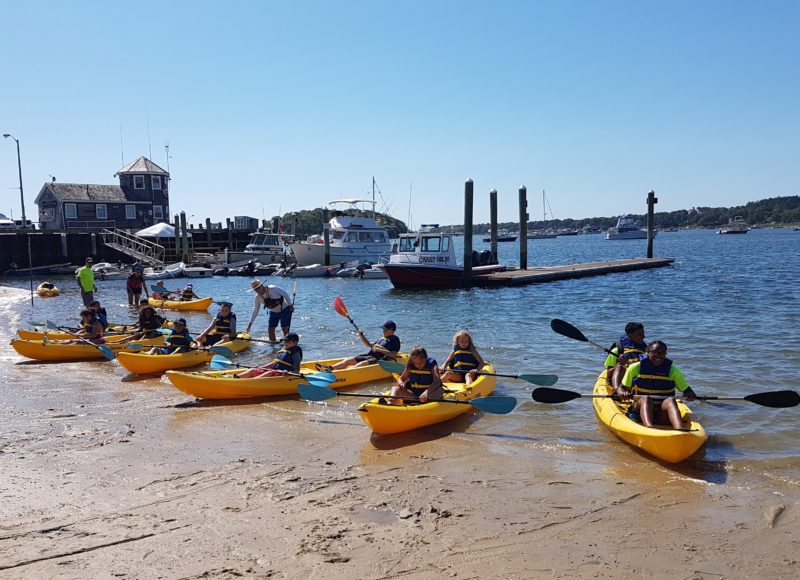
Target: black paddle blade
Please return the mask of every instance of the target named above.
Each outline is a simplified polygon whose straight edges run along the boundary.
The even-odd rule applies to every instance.
[[[777,391],[753,394],[745,396],[744,400],[766,407],[777,408],[785,408],[797,406],[800,402],[800,395],[796,391],[788,390]]]
[[[567,402],[581,397],[581,394],[576,392],[559,389],[544,387],[533,389],[532,396],[533,400],[542,403],[553,404]]]
[[[574,326],[567,322],[559,319],[552,319],[550,325],[552,330],[557,333],[572,339],[584,342],[589,342],[587,337],[578,329]]]

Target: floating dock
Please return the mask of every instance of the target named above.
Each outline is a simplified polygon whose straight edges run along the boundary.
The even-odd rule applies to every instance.
[[[491,274],[472,277],[471,285],[481,287],[498,287],[523,285],[550,282],[562,280],[624,272],[669,266],[674,262],[674,258],[634,258],[567,265],[543,267],[530,267],[526,270],[516,269]]]

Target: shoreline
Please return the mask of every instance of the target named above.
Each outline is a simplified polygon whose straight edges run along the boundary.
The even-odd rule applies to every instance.
[[[502,430],[503,417],[471,414],[438,426],[390,437],[372,437],[355,412],[356,403],[325,405],[303,403],[292,397],[221,404],[197,404],[158,378],[123,381],[125,371],[107,362],[46,364],[24,363],[7,347],[0,357],[2,435],[0,449],[0,578],[160,577],[165,578],[622,578],[638,574],[660,578],[792,578],[800,576],[798,483],[749,473],[746,465],[730,473],[726,464],[699,471],[693,463],[672,468],[648,459],[597,426],[598,446],[539,434],[533,422],[527,435],[510,436]],[[2,300],[28,300],[26,294],[0,287]],[[20,320],[16,311],[9,318],[9,333]]]

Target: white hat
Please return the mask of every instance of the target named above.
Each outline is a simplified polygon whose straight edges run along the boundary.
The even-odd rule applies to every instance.
[[[264,285],[263,281],[259,280],[260,279],[256,279],[252,281],[251,282],[251,289],[247,291],[254,291]]]

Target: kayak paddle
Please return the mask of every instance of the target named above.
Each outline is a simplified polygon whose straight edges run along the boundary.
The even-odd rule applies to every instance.
[[[206,350],[221,356],[226,357],[234,356],[235,353],[228,347],[215,345],[210,347],[193,349],[191,350]],[[125,347],[135,351],[157,347],[158,348],[171,348],[167,345],[150,345],[132,342],[126,344]]]
[[[552,319],[550,325],[552,330],[557,333],[577,341],[586,342],[607,353],[616,356],[618,356],[610,350],[588,339],[581,331],[571,324],[565,321],[558,319]]]
[[[350,316],[349,312],[341,298],[337,295],[334,300],[333,307],[336,312],[342,316],[346,317],[349,321],[354,327],[358,333],[362,332]]]
[[[61,327],[47,319],[46,324],[47,328],[51,330],[59,330],[67,333],[79,340],[98,349],[107,360],[113,360],[115,356],[114,352],[109,347],[91,342],[91,341],[72,332],[63,327]]]
[[[559,378],[555,375],[544,375],[530,374],[516,375],[491,373],[479,371],[477,375],[493,376],[523,380],[530,383],[545,386],[550,386],[556,383]],[[391,373],[402,373],[405,369],[407,365],[390,361],[377,361],[382,369]],[[465,373],[470,371],[447,369],[456,372],[460,372]]]
[[[320,386],[326,386],[332,384],[337,380],[335,374],[325,372],[306,374],[295,373],[287,371],[276,371],[291,376],[300,377]],[[217,370],[221,370],[235,368],[253,369],[259,367],[248,366],[235,363],[221,356],[216,356],[211,359],[210,368]]]
[[[695,400],[706,402],[711,401],[747,401],[762,406],[774,408],[787,408],[797,406],[800,402],[800,394],[791,390],[783,390],[769,392],[757,393],[740,397],[716,396],[696,396]],[[583,394],[577,392],[559,389],[542,387],[533,390],[532,399],[538,402],[551,404],[567,402],[579,398],[609,398],[619,400],[620,396],[612,395]],[[657,399],[666,397],[653,397]]]
[[[510,413],[515,407],[517,402],[514,397],[494,396],[492,397],[482,397],[469,400],[428,399],[428,402],[435,402],[470,405],[487,413],[504,414]],[[299,384],[298,392],[302,398],[311,401],[323,401],[340,396],[371,398],[381,397],[381,395],[354,393],[341,393],[329,388],[307,384]],[[393,397],[406,401],[414,401],[419,402],[419,398],[411,397]]]

